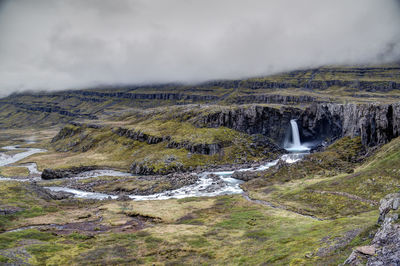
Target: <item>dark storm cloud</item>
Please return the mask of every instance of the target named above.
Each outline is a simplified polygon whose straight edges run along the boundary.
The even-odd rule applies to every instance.
[[[269,74],[294,69],[330,64],[358,64],[392,62],[400,57],[400,9],[398,0],[250,0],[246,1],[226,0],[37,0],[0,1],[0,95],[23,89],[60,89],[86,87],[101,84],[143,83],[176,81],[193,82],[210,79],[233,78]]]

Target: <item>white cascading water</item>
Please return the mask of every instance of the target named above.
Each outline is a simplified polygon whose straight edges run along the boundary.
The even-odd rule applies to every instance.
[[[299,131],[298,126],[296,120],[292,119],[293,120],[290,120],[292,136],[292,141],[286,149],[287,150],[291,152],[305,152],[310,150],[311,149],[301,144]]]
[[[162,200],[174,198],[213,196],[232,194],[240,194],[244,192],[239,185],[244,182],[232,177],[235,170],[231,171],[211,172],[198,173],[199,177],[198,181],[194,184],[177,189],[149,195],[127,195],[133,200]],[[1,148],[7,150],[19,150],[22,152],[12,155],[8,155],[5,153],[0,152],[0,166],[5,166],[19,161],[33,154],[46,151],[41,149],[29,148],[20,148],[17,146],[9,146]],[[105,199],[110,198],[114,199],[119,196],[109,194],[85,191],[66,187],[44,187],[50,190],[68,192],[74,194],[76,198],[95,199]],[[294,163],[302,159],[300,152],[282,155],[280,159],[265,163],[257,167],[252,168],[236,169],[236,171],[263,171],[277,164],[279,160],[289,163]],[[107,176],[130,177],[132,173],[125,173],[112,170],[94,170],[81,173],[71,179],[87,179],[102,176]],[[41,181],[40,174],[35,163],[20,165],[28,168],[30,173],[29,178],[10,178],[0,177],[0,181],[16,181],[20,182]],[[213,174],[218,176],[222,182],[219,186],[215,186],[215,180],[208,175]]]
[[[300,147],[301,145],[299,131],[297,123],[295,120],[290,120],[292,132],[293,143],[294,147]]]
[[[198,173],[199,179],[195,184],[182,187],[178,189],[150,195],[127,195],[133,200],[162,200],[176,198],[214,196],[230,194],[240,194],[244,192],[239,185],[244,182],[232,177],[235,170],[230,171]],[[291,153],[282,155],[280,159],[269,162],[254,168],[235,169],[237,171],[263,171],[277,164],[281,160],[287,163],[294,163],[302,159],[309,152],[309,148],[301,144],[298,126],[296,120],[290,120],[293,140],[292,143],[287,143],[286,148]],[[21,148],[17,146],[1,147],[5,150],[19,150],[22,152],[10,155],[0,151],[0,166],[6,166],[15,163],[36,153],[45,152],[46,150],[31,148]],[[76,198],[97,199],[117,198],[119,196],[102,193],[91,192],[63,187],[44,187],[53,191],[62,191],[74,194]],[[81,173],[72,178],[77,180],[97,177],[102,176],[108,176],[129,177],[133,174],[110,170],[94,170]],[[10,178],[0,177],[0,181],[17,181],[21,182],[40,181],[41,172],[39,172],[35,163],[29,163],[31,164],[19,165],[28,168],[30,174],[28,178]],[[219,177],[222,184],[215,186],[215,180],[208,175],[213,174]]]

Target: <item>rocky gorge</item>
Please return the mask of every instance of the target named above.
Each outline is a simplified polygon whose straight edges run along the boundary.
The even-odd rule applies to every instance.
[[[251,134],[262,134],[272,139],[277,143],[282,145],[289,132],[289,122],[292,118],[297,120],[300,128],[300,132],[303,142],[321,142],[327,139],[330,144],[337,139],[347,136],[353,137],[360,136],[364,145],[371,147],[387,143],[400,135],[400,104],[323,104],[313,104],[303,110],[289,107],[275,108],[256,105],[212,113],[200,118],[195,122],[197,126],[206,127],[219,127],[223,126]]]

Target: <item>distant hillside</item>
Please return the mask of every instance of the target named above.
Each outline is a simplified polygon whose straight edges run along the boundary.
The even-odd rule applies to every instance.
[[[241,80],[229,80],[213,81],[195,85],[168,84],[162,85],[130,86],[98,88],[55,92],[26,93],[14,94],[0,100],[0,127],[4,128],[13,127],[53,125],[79,119],[96,119],[132,108],[149,108],[163,106],[191,104],[215,104],[226,105],[255,103],[279,105],[291,105],[303,107],[315,102],[336,102],[341,103],[354,102],[358,103],[375,102],[393,103],[400,100],[400,65],[391,65],[389,66],[365,67],[325,67],[307,70],[299,70],[272,76],[253,78]]]

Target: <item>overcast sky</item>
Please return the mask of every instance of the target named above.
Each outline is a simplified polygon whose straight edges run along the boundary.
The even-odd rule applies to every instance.
[[[0,0],[0,95],[27,89],[45,89],[50,90],[88,87],[100,84],[129,84],[179,81],[184,82],[195,82],[213,79],[231,79],[269,74],[283,71],[329,64],[357,64],[389,62],[400,59],[400,1],[394,0],[174,0]]]

